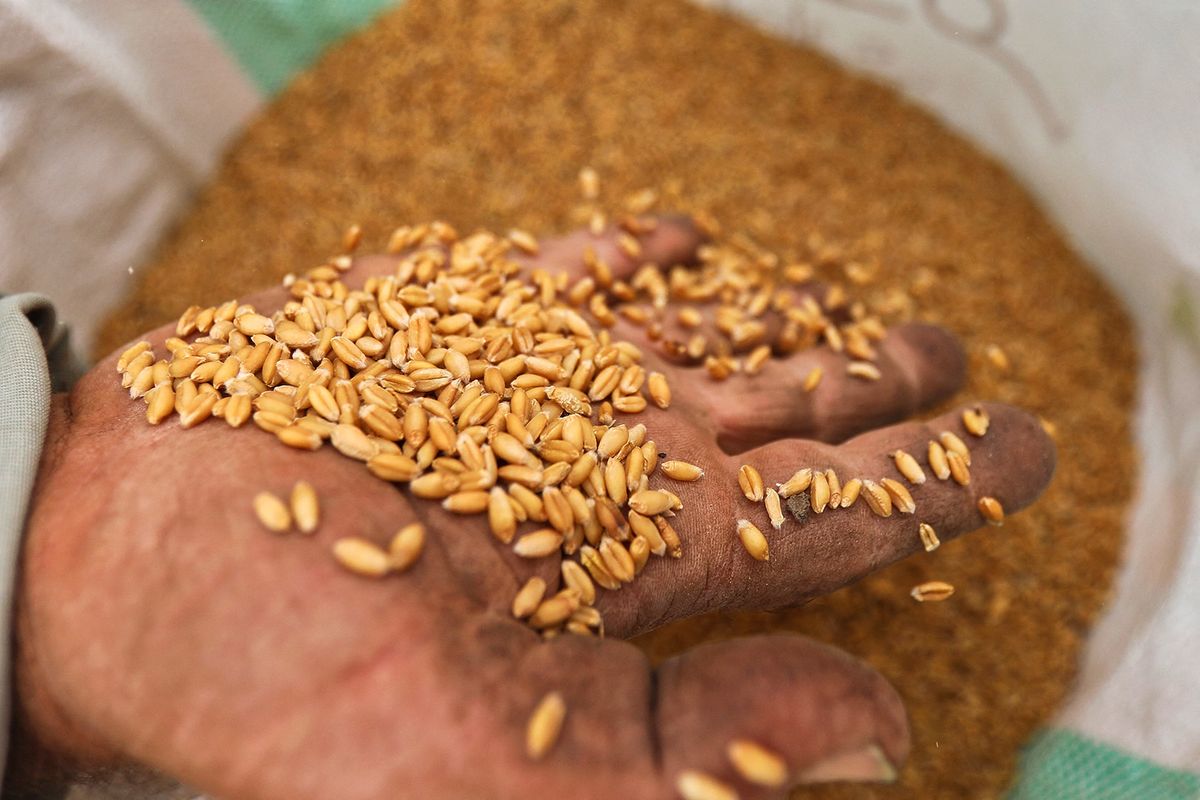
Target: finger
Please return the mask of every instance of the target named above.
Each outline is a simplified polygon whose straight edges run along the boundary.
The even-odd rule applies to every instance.
[[[922,548],[919,523],[931,524],[943,542],[986,525],[978,504],[981,497],[994,497],[1009,516],[1033,502],[1050,482],[1056,460],[1053,444],[1034,417],[1010,406],[987,404],[991,425],[982,439],[966,433],[958,410],[926,422],[903,424],[868,433],[835,447],[804,440],[782,440],[729,459],[721,465],[706,464],[707,473],[701,481],[670,486],[683,500],[684,510],[673,522],[684,544],[682,559],[652,559],[636,581],[617,592],[605,592],[597,603],[611,632],[624,636],[679,618],[718,609],[773,608],[797,604],[840,587]],[[755,465],[768,488],[783,482],[802,467],[833,468],[844,486],[853,478],[895,479],[908,489],[916,506],[915,513],[877,516],[862,495],[851,507],[806,513],[801,522],[785,509],[781,529],[774,529],[763,503],[746,501],[736,481],[739,464]],[[970,484],[936,478],[927,460],[928,443],[944,431],[953,432],[971,448]],[[738,519],[748,519],[767,537],[770,560],[755,561],[741,544],[736,527]],[[890,455],[901,448],[919,460],[927,477],[925,483],[916,486],[903,478]]]
[[[704,237],[690,216],[682,214],[665,214],[644,218],[649,229],[635,236],[616,226],[609,226],[598,233],[583,229],[538,241],[534,252],[514,248],[509,254],[513,260],[529,267],[566,273],[571,282],[586,277],[607,276],[595,281],[602,289],[611,280],[628,279],[639,266],[648,263],[670,266],[693,262]],[[351,265],[355,275],[365,276],[389,274],[401,259],[399,255],[374,254],[354,258]]]
[[[1007,405],[987,404],[991,425],[983,438],[971,436],[963,427],[961,409],[922,423],[908,423],[864,434],[835,449],[821,448],[807,457],[818,459],[812,466],[833,466],[844,482],[853,476],[896,480],[910,492],[917,509],[910,515],[896,510],[888,517],[879,517],[862,496],[851,508],[809,515],[805,522],[788,519],[774,540],[780,561],[800,568],[784,580],[802,582],[812,593],[826,593],[923,548],[918,528],[923,521],[934,528],[942,542],[983,527],[987,521],[977,505],[980,497],[995,497],[1010,515],[1031,504],[1048,485],[1055,467],[1055,446],[1033,416]],[[964,486],[953,479],[940,480],[928,463],[928,444],[949,430],[970,448],[969,484]],[[786,480],[794,469],[786,459],[787,443],[778,443],[748,455],[753,462],[765,464],[764,480],[769,485]],[[902,475],[890,455],[900,449],[914,456],[926,476],[924,484],[913,484]],[[823,564],[823,570],[792,563],[802,559]],[[768,523],[760,506],[750,519]],[[779,595],[762,598],[769,604],[786,599]]]
[[[696,251],[705,238],[689,215],[668,214],[652,217],[653,228],[635,237],[611,225],[596,236],[585,228],[540,242],[537,254],[518,254],[515,259],[531,266],[564,271],[573,280],[596,274],[594,264],[600,263],[606,266],[615,280],[626,280],[642,264],[653,263],[666,267],[695,261]],[[622,240],[636,242],[636,249],[631,250],[622,245]]]
[[[766,636],[703,645],[659,666],[658,734],[663,744],[663,772],[673,781],[685,770],[700,770],[736,788],[742,798],[782,796],[787,786],[830,781],[891,781],[909,753],[909,732],[902,703],[892,688],[875,670],[835,649],[793,636]],[[785,783],[773,791],[746,779],[730,761],[729,746],[735,740],[749,741],[779,756],[787,767]]]
[[[947,399],[960,389],[965,379],[966,359],[961,343],[943,328],[923,324],[905,324],[892,328],[877,347],[877,380],[848,372],[852,360],[825,347],[816,347],[783,359],[768,361],[761,372],[712,385],[711,403],[717,408],[718,439],[726,452],[737,453],[787,435],[836,443],[859,433],[896,422]]]
[[[909,748],[907,724],[901,701],[885,680],[867,666],[831,648],[792,636],[756,637],[700,646],[651,670],[640,652],[624,643],[567,636],[530,649],[521,662],[518,682],[504,702],[501,728],[522,730],[531,712],[548,692],[560,692],[567,711],[561,733],[548,755],[525,770],[511,790],[542,790],[542,796],[679,798],[678,783],[685,772],[701,772],[737,791],[740,798],[782,798],[791,785],[836,780],[876,781],[893,779]],[[778,760],[781,773],[771,787],[745,779],[730,760],[729,745],[738,740],[753,742]],[[521,759],[521,740],[496,742],[496,749]]]

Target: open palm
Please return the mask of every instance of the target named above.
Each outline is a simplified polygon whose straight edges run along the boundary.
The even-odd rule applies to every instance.
[[[900,700],[880,676],[845,654],[795,636],[760,637],[705,645],[654,668],[625,638],[674,620],[713,610],[773,608],[805,602],[920,549],[919,522],[931,523],[944,540],[982,526],[977,498],[995,496],[1011,513],[1033,501],[1053,473],[1054,450],[1034,418],[1006,406],[989,406],[991,430],[973,441],[970,485],[932,479],[913,488],[918,513],[878,517],[864,503],[771,528],[762,505],[745,500],[735,478],[740,464],[754,464],[771,487],[803,466],[832,467],[843,477],[900,477],[888,455],[899,448],[918,454],[944,429],[968,438],[957,415],[881,428],[951,395],[963,381],[963,354],[949,334],[920,324],[893,328],[879,346],[880,381],[845,376],[845,358],[822,347],[768,362],[761,372],[716,383],[694,366],[667,363],[638,327],[621,321],[613,335],[643,345],[649,368],[668,373],[675,397],[668,411],[652,407],[625,422],[644,422],[659,451],[702,466],[707,474],[694,484],[653,480],[679,493],[685,509],[673,522],[683,541],[683,558],[652,558],[636,582],[597,597],[608,638],[565,635],[546,641],[510,614],[514,594],[532,574],[558,586],[558,557],[523,560],[489,534],[483,517],[461,517],[375,478],[331,448],[302,453],[252,428],[235,430],[215,420],[183,432],[175,420],[152,428],[113,378],[114,355],[95,367],[68,396],[57,398],[24,553],[19,626],[19,682],[29,726],[48,748],[83,763],[145,765],[214,795],[233,798],[673,798],[679,773],[696,769],[717,777],[746,797],[776,797],[785,790],[747,783],[731,768],[725,749],[734,738],[758,742],[784,757],[791,783],[843,778],[882,779],[907,756],[907,728]],[[332,541],[352,535],[380,541],[414,519],[428,530],[425,553],[405,575],[376,581],[349,574],[329,556]],[[251,512],[252,497],[263,489],[282,495],[299,479],[313,483],[322,501],[322,524],[312,537],[267,534]],[[525,754],[524,727],[533,707],[550,690],[562,693],[569,712],[559,741],[549,757],[533,763]],[[635,267],[608,238],[578,234],[543,244],[536,265],[582,273],[581,248],[590,243],[626,274]],[[643,242],[647,261],[685,262],[699,241],[692,227],[665,220]],[[740,517],[768,532],[771,560],[752,560],[734,532]],[[393,258],[359,258],[346,281],[391,271]],[[276,290],[251,299],[262,311],[279,307],[285,296]],[[814,365],[826,376],[812,393],[800,387]],[[172,331],[163,328],[146,337],[159,348]]]

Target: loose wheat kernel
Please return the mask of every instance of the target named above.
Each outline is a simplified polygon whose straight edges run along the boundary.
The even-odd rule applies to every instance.
[[[957,452],[967,466],[971,466],[971,457],[969,448],[966,445],[957,435],[950,431],[943,431],[939,436],[939,441],[948,453],[953,452]]]
[[[552,528],[545,528],[522,535],[513,544],[513,552],[523,558],[540,558],[547,557],[559,551],[562,546],[564,538],[562,533]]]
[[[381,578],[391,570],[391,561],[387,552],[370,541],[357,537],[348,537],[337,540],[334,544],[332,550],[335,559],[347,570],[366,577]]]
[[[841,508],[849,508],[856,502],[860,495],[863,485],[863,481],[858,478],[853,478],[845,483],[842,488],[842,495],[840,505]]]
[[[911,514],[915,512],[916,508],[915,502],[908,490],[902,483],[891,478],[882,478],[880,483],[892,500],[894,508],[904,514]]]
[[[950,451],[947,455],[947,459],[951,475],[957,484],[965,486],[970,484],[970,474],[967,462],[957,451]]]
[[[518,229],[511,229],[508,235],[508,240],[519,249],[525,253],[532,255],[536,255],[539,251],[539,244],[536,238],[530,233],[526,231]]]
[[[580,170],[578,177],[581,195],[586,199],[593,200],[597,198],[599,193],[599,178],[596,170],[590,167],[585,167]]]
[[[527,617],[534,613],[543,600],[547,587],[544,579],[535,576],[528,579],[514,597],[511,608],[513,616],[519,619]]]
[[[683,800],[738,800],[738,793],[732,787],[708,774],[695,770],[684,770],[676,777],[676,788]]]
[[[311,533],[315,531],[319,523],[320,515],[318,497],[314,488],[311,484],[305,481],[299,481],[293,487],[290,498],[291,513],[298,529],[304,533]]]
[[[703,477],[704,472],[700,467],[685,461],[677,460],[666,460],[658,467],[666,476],[675,480],[690,482],[698,480]]]
[[[940,480],[948,480],[951,476],[950,469],[945,448],[938,441],[930,440],[928,446],[928,461],[931,469],[935,475]]]
[[[940,541],[933,526],[927,523],[921,522],[919,528],[919,534],[924,548],[926,552],[931,552],[939,547]]]
[[[671,390],[666,378],[662,373],[656,372],[651,372],[647,379],[647,386],[651,399],[658,408],[666,409],[670,406],[671,400]]]
[[[910,454],[903,450],[898,450],[892,453],[897,470],[910,482],[917,485],[924,484],[927,480],[924,472],[915,458]]]
[[[761,475],[756,468],[746,463],[739,468],[738,477],[738,483],[744,496],[752,502],[761,502],[764,496],[764,484]]]
[[[1009,371],[1011,365],[1008,356],[998,345],[990,344],[985,348],[985,355],[994,367],[1001,372],[1005,372]]]
[[[805,392],[811,392],[817,388],[823,376],[823,370],[819,367],[813,367],[806,376],[802,387]]]
[[[771,787],[783,786],[788,778],[788,769],[785,761],[780,755],[752,741],[745,739],[734,739],[727,745],[726,752],[731,763],[742,778],[751,783]]]
[[[253,502],[254,510],[259,520],[265,527],[274,532],[283,532],[289,529],[291,525],[291,516],[287,504],[273,494],[264,491],[257,494]]]
[[[883,517],[891,516],[893,509],[891,494],[883,487],[868,479],[862,479],[862,494],[871,510],[877,515]]]
[[[419,558],[423,551],[425,539],[425,530],[422,524],[414,522],[401,528],[393,537],[389,544],[388,553],[391,569],[397,572],[402,572],[412,567]]]
[[[767,540],[761,531],[751,521],[741,518],[737,523],[737,533],[745,550],[757,561],[769,561],[769,549]]]
[[[929,581],[914,587],[911,592],[911,596],[919,602],[938,602],[943,601],[950,597],[954,592],[954,588],[951,584],[940,581]]]
[[[764,344],[755,348],[747,357],[745,361],[745,372],[749,375],[755,375],[759,373],[769,359],[771,354],[771,350],[770,345]]]
[[[532,760],[539,760],[546,756],[555,745],[560,737],[567,710],[563,696],[558,692],[551,692],[543,697],[530,716],[526,727],[526,753]]]
[[[780,495],[785,499],[802,492],[808,489],[812,482],[814,473],[812,469],[806,467],[798,470],[786,481],[780,485],[779,490]]]
[[[1003,524],[1005,514],[1002,505],[996,498],[989,496],[984,496],[979,498],[977,505],[980,512],[989,523],[998,526]]]
[[[874,364],[864,361],[851,361],[846,368],[846,373],[851,376],[870,381],[879,381],[882,377],[882,373]]]
[[[816,471],[813,476],[812,483],[810,487],[810,507],[813,512],[819,514],[823,513],[831,500],[831,490],[825,473],[821,471]]]
[[[782,525],[785,520],[785,515],[783,514],[781,497],[775,489],[766,488],[764,498],[764,504],[768,513],[769,518],[773,527],[777,530],[781,529]]]
[[[986,410],[981,406],[977,406],[963,411],[962,416],[963,425],[969,433],[977,437],[981,437],[986,434],[990,424],[990,418]]]
[[[653,516],[672,509],[675,504],[675,498],[671,493],[661,490],[640,490],[629,498],[628,504],[631,509],[646,516]]]

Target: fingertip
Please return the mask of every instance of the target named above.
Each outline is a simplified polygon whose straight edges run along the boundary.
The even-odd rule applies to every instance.
[[[965,351],[958,339],[944,328],[924,323],[905,323],[891,329],[885,343],[895,361],[908,373],[916,392],[917,406],[921,408],[932,406],[948,398],[961,389],[965,382],[967,363]]]
[[[667,213],[655,216],[657,223],[654,229],[646,235],[643,241],[643,255],[645,261],[651,261],[664,266],[694,263],[698,249],[707,239],[691,215],[680,213]]]
[[[1055,471],[1057,458],[1056,445],[1036,416],[1016,407],[998,403],[984,403],[979,406],[985,411],[989,419],[988,433],[976,439],[967,435],[973,456],[977,453],[985,463],[998,465],[1005,478],[989,490],[1010,513],[1029,506],[1039,497],[1049,484]]]

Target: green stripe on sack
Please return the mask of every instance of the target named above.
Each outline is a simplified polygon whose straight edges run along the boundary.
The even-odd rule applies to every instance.
[[[245,71],[267,96],[272,96],[285,86],[292,76],[312,63],[329,45],[364,25],[385,8],[398,4],[399,0],[188,0],[192,7],[217,33]]]
[[[1035,737],[1024,751],[1016,783],[1006,800],[1197,800],[1200,796],[1200,776],[1163,767],[1128,754],[1070,731],[1048,730]]]

